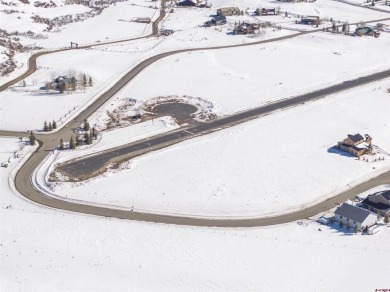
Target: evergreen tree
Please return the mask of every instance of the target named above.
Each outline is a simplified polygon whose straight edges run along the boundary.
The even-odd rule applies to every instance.
[[[57,127],[56,121],[53,119],[52,126],[53,129],[56,129]]]
[[[358,231],[358,227],[357,224],[355,224],[354,228],[354,232],[356,235]]]
[[[72,89],[74,92],[77,88],[77,80],[73,75],[71,78],[71,83]]]
[[[53,130],[52,125],[51,121],[50,123],[49,121],[48,131],[52,131]]]
[[[30,135],[29,140],[30,138],[30,143],[31,145],[35,145],[36,141],[35,137],[32,131],[30,131]]]
[[[340,219],[339,223],[339,227],[342,228],[343,227],[343,223],[341,219]]]
[[[81,146],[83,141],[83,139],[80,139],[78,136],[76,139],[76,146]]]
[[[89,131],[90,130],[90,126],[86,118],[84,121],[84,131]]]
[[[62,93],[65,91],[66,87],[64,82],[60,82],[59,87],[59,92]]]
[[[59,148],[60,150],[64,150],[65,149],[64,144],[64,142],[62,138],[60,140],[60,144]]]
[[[93,86],[93,83],[91,75],[89,78],[89,83],[88,81],[89,85],[89,86]]]
[[[88,145],[92,144],[92,138],[90,134],[89,133],[85,133],[86,137],[85,141],[87,145],[88,143]]]
[[[70,139],[69,145],[70,149],[75,149],[76,147],[75,141],[73,137],[73,135]]]
[[[48,127],[46,120],[44,123],[44,128],[42,129],[46,132],[47,132],[49,128]]]
[[[82,78],[82,82],[84,89],[87,85],[87,78],[85,73],[84,73]]]
[[[92,131],[92,135],[93,139],[97,139],[97,132],[95,128],[93,126]]]

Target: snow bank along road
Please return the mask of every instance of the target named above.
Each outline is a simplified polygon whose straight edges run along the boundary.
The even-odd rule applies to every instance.
[[[214,219],[194,218],[182,216],[164,215],[133,212],[70,202],[47,196],[35,189],[32,185],[33,173],[47,155],[50,155],[52,149],[57,146],[60,138],[70,137],[73,133],[72,129],[76,128],[87,118],[99,108],[144,69],[151,64],[167,56],[183,52],[226,48],[253,45],[282,40],[312,32],[303,32],[296,34],[268,40],[245,44],[215,47],[178,50],[159,54],[144,61],[135,67],[119,80],[115,85],[98,97],[93,104],[87,108],[57,132],[45,135],[36,135],[40,142],[40,147],[27,161],[20,169],[15,178],[15,185],[20,194],[30,200],[39,204],[58,209],[88,214],[125,219],[183,225],[230,227],[248,227],[269,225],[285,223],[307,217],[329,209],[337,203],[380,184],[389,183],[390,179],[390,173],[384,174],[326,201],[303,210],[279,216],[263,218],[223,219]],[[206,133],[218,128],[235,125],[263,114],[319,98],[325,95],[354,87],[373,81],[390,76],[390,69],[378,73],[332,86],[321,90],[296,97],[291,102],[287,100],[263,107],[254,109],[224,118],[211,123],[202,125],[199,130]],[[164,147],[170,143],[177,143],[178,136],[165,141]],[[146,144],[139,150],[140,154],[152,150]],[[189,137],[194,136],[198,129],[193,129]],[[2,132],[7,136],[13,132]],[[390,18],[373,21],[375,22],[390,19]]]

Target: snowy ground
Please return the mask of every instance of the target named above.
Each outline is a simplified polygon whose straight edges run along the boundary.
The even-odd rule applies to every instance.
[[[45,291],[126,291],[130,289],[141,290],[177,290],[184,291],[247,290],[288,291],[338,290],[369,291],[390,285],[387,269],[377,267],[389,260],[388,243],[390,239],[390,227],[384,227],[374,236],[351,235],[334,227],[325,227],[309,221],[264,228],[238,229],[197,228],[141,223],[74,214],[44,208],[25,201],[9,188],[8,177],[17,164],[13,160],[11,168],[0,168],[0,184],[2,191],[0,198],[1,233],[0,246],[0,289],[6,291],[34,290]],[[18,147],[18,139],[0,138],[0,160],[5,161]],[[369,281],[351,281],[358,274],[366,273],[371,270]]]
[[[245,10],[248,8],[254,10],[259,7],[264,8],[279,8],[282,13],[287,12],[291,15],[312,16],[318,16],[321,18],[331,18],[336,21],[343,21],[356,22],[364,20],[369,20],[388,17],[388,14],[381,12],[370,10],[366,10],[363,8],[351,6],[340,2],[325,0],[318,0],[312,3],[302,2],[298,3],[268,0],[264,0],[260,1],[256,0],[243,0],[238,2],[233,0],[212,0],[213,8],[235,6]],[[267,18],[272,19],[272,15]]]
[[[93,11],[92,7],[87,7],[83,5],[64,5],[57,2],[58,7],[49,8],[35,7],[31,4],[15,3],[11,5],[6,5],[7,1],[0,4],[0,28],[4,30],[8,33],[13,33],[16,31],[20,34],[9,37],[14,41],[18,42],[25,47],[41,47],[46,50],[49,49],[69,47],[71,41],[80,45],[93,44],[115,40],[128,39],[150,34],[152,30],[152,24],[144,24],[130,21],[135,17],[149,17],[153,20],[159,16],[159,9],[154,9],[157,4],[142,0],[134,0],[116,3],[107,8],[100,14],[82,21],[69,23],[55,28],[51,31],[47,31],[47,25],[42,23],[36,23],[32,21],[31,16],[38,16],[49,19],[56,17],[63,17],[66,15],[72,16],[76,20],[77,15]],[[26,70],[26,63],[28,52],[22,52],[15,50],[16,55],[12,58],[16,61],[17,68],[11,73],[5,76],[0,76],[0,84],[4,83],[18,76]],[[0,53],[5,57],[4,53],[10,52],[4,47],[0,46]],[[36,34],[32,36],[20,35],[29,31]],[[13,13],[7,13],[7,11],[13,11]]]
[[[137,62],[142,53],[116,52],[110,52],[90,50],[78,50],[76,51],[66,51],[59,53],[43,56],[38,59],[38,65],[39,69],[32,75],[25,79],[27,87],[14,86],[14,90],[3,91],[0,97],[0,128],[10,130],[21,130],[42,129],[44,120],[50,121],[54,118],[60,125],[67,120],[101,92],[114,83]],[[53,81],[56,77],[65,75],[70,76],[69,70],[75,72],[78,79],[80,72],[92,77],[94,86],[89,88],[84,92],[79,91],[61,94],[57,93],[53,94],[46,94],[45,90],[39,90],[40,87],[44,87],[46,82]],[[22,116],[18,114],[21,108],[29,108]],[[33,85],[35,80],[38,85]],[[122,61],[126,58],[126,62]]]
[[[51,187],[55,194],[69,198],[112,205],[149,211],[198,215],[203,216],[254,216],[288,212],[327,198],[356,183],[374,176],[390,167],[390,156],[386,152],[390,152],[390,121],[387,110],[390,106],[388,89],[390,79],[376,83],[345,92],[330,96],[325,99],[267,116],[257,120],[164,149],[130,161],[126,170],[81,184],[61,183]],[[375,157],[368,157],[369,163],[339,152],[331,148],[350,133],[356,132],[367,133],[373,137],[374,143],[386,151]],[[384,161],[373,161],[379,157],[385,157]],[[114,190],[111,185],[117,186]]]
[[[307,92],[333,84],[365,75],[371,72],[387,69],[390,64],[390,58],[384,58],[386,48],[390,47],[390,34],[384,32],[379,39],[368,37],[352,37],[341,35],[334,35],[321,32],[315,34],[300,36],[292,39],[266,44],[241,48],[193,52],[178,54],[162,59],[147,68],[121,91],[124,96],[136,99],[149,99],[157,96],[172,95],[186,95],[204,98],[214,104],[216,113],[226,114],[242,110],[269,102]],[[208,86],[198,86],[204,83]]]

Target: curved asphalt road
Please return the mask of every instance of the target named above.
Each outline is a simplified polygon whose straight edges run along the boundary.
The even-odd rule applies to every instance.
[[[28,70],[24,73],[18,77],[0,86],[0,92],[6,90],[10,86],[24,79],[34,73],[37,69],[36,60],[41,56],[60,52],[65,51],[74,50],[78,50],[75,48],[65,48],[49,51],[45,51],[34,54],[29,58],[28,63]],[[84,49],[99,46],[130,41],[146,38],[153,36],[157,36],[159,31],[158,26],[160,21],[164,18],[166,14],[165,9],[165,1],[162,1],[162,7],[160,10],[160,14],[158,18],[152,23],[152,32],[148,35],[127,39],[112,41],[99,43],[97,44],[79,46],[78,49]]]
[[[387,173],[324,202],[303,210],[284,215],[265,218],[229,219],[212,219],[194,218],[182,216],[141,213],[93,206],[82,204],[69,202],[47,196],[33,188],[31,180],[33,172],[54,147],[56,147],[60,138],[69,138],[73,133],[72,129],[77,127],[87,118],[107,101],[144,69],[151,64],[165,57],[179,53],[192,51],[217,49],[246,46],[284,40],[303,34],[307,34],[312,32],[304,32],[296,34],[252,43],[204,48],[188,49],[180,50],[159,54],[148,59],[139,64],[124,76],[111,88],[98,97],[95,102],[57,132],[45,135],[36,135],[40,143],[40,147],[21,168],[18,172],[15,179],[15,185],[20,194],[30,200],[39,204],[58,209],[94,215],[127,219],[143,221],[163,223],[183,225],[204,226],[235,227],[248,227],[279,224],[293,221],[313,215],[333,207],[336,203],[379,184],[388,183],[390,180],[390,173]],[[370,79],[363,82],[357,82],[357,83],[338,90],[343,90],[349,88],[385,77],[389,75],[389,71],[385,71],[378,74],[383,74],[383,77],[363,77]],[[286,104],[278,104],[282,109],[291,105]],[[376,22],[390,19],[387,18],[368,22]],[[253,113],[251,118],[262,113]],[[37,57],[30,59],[33,64]],[[150,149],[143,149],[144,153]],[[238,122],[242,122],[243,120],[238,119]],[[245,120],[248,117],[241,117]],[[4,90],[4,85],[0,90]],[[328,94],[326,91],[322,94]],[[320,98],[318,96],[312,99]],[[262,109],[258,108],[253,111]],[[13,132],[5,132],[9,134]],[[237,122],[232,120],[233,123]]]

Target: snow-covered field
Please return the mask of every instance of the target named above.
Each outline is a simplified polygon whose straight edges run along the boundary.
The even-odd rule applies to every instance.
[[[17,168],[33,149],[14,138],[0,137],[0,161],[10,165],[0,168],[0,291],[154,291],[158,290],[201,291],[316,291],[371,291],[390,288],[389,270],[382,264],[389,262],[390,227],[381,225],[381,231],[373,236],[353,235],[335,226],[322,226],[310,219],[277,226],[243,229],[197,228],[119,220],[58,211],[28,202],[14,191],[13,180]],[[157,212],[221,217],[228,216],[247,217],[289,212],[325,199],[353,185],[390,169],[390,92],[390,79],[386,79],[205,136],[196,138],[132,160],[119,169],[82,183],[46,183],[44,189],[64,199]],[[177,9],[166,17],[161,26],[176,31],[169,37],[151,38],[47,55],[38,59],[38,71],[25,80],[27,87],[17,86],[0,94],[0,130],[41,129],[45,120],[65,122],[143,59],[161,52],[178,49],[249,43],[296,33],[290,30],[265,29],[253,36],[230,35],[235,21],[269,21],[284,28],[302,30],[314,28],[293,23],[301,16],[312,15],[351,23],[386,18],[390,14],[328,0],[318,0],[313,3],[288,3],[271,0],[211,0],[212,9]],[[102,126],[107,120],[106,110],[112,111],[128,101],[136,101],[126,114],[139,110],[143,103],[167,96],[186,96],[201,100],[218,115],[225,115],[389,68],[390,34],[383,32],[380,38],[343,36],[319,32],[263,45],[179,54],[163,59],[147,68],[89,119],[92,126]],[[160,3],[146,0],[133,0],[113,3],[96,16],[98,1],[90,1],[88,5],[65,5],[65,0],[52,0],[56,7],[49,8],[35,7],[43,4],[52,5],[49,0],[5,1],[0,2],[0,30],[24,32],[31,30],[34,34],[10,36],[15,45],[39,46],[49,49],[68,46],[71,41],[82,45],[145,36],[151,32],[151,25],[129,22],[134,17],[158,17]],[[171,117],[163,117],[127,127],[104,132],[95,145],[82,147],[77,151],[63,151],[49,157],[61,162],[179,128]],[[331,147],[348,134],[357,132],[371,135],[374,143],[383,149],[375,157],[367,156],[369,163],[339,152]],[[43,94],[37,89],[60,75],[69,75],[72,70],[92,77],[94,86],[72,94]],[[228,18],[228,24],[220,27],[204,28],[198,26],[211,18],[218,7],[237,6],[248,11],[249,15]],[[17,67],[14,72],[0,78],[1,85],[24,72],[29,53],[16,49],[13,58]],[[251,17],[252,11],[258,7],[279,8],[290,16]],[[49,19],[57,18],[67,22],[72,14],[73,21],[47,31],[48,25],[31,21],[34,15]],[[0,46],[0,66],[9,61],[10,48]],[[51,159],[35,174],[42,183]],[[376,192],[378,188],[360,195]]]
[[[75,199],[156,212],[188,214],[204,216],[255,216],[289,212],[325,199],[350,186],[390,168],[390,155],[385,153],[372,157],[368,156],[369,162],[364,162],[330,148],[351,133],[370,134],[373,138],[373,143],[390,153],[390,119],[388,113],[390,97],[387,91],[390,79],[376,83],[327,97],[321,100],[264,117],[232,128],[187,141],[166,149],[148,154],[130,161],[127,169],[115,174],[95,179],[83,184],[59,183],[55,186],[51,185],[52,190],[57,195]],[[373,161],[380,157],[385,157],[384,161]]]
[[[368,37],[350,37],[342,35],[333,35],[321,32],[272,43],[241,48],[193,52],[177,54],[163,59],[149,66],[121,91],[124,96],[136,99],[149,99],[157,96],[172,95],[189,95],[203,98],[213,103],[217,113],[226,114],[256,106],[272,101],[311,91],[332,84],[365,75],[371,72],[387,69],[390,64],[390,58],[384,58],[386,48],[390,47],[390,34],[383,33],[379,39]],[[205,83],[208,86],[198,86]]]
[[[142,223],[89,216],[57,211],[31,204],[12,192],[8,184],[8,177],[18,163],[13,160],[11,168],[0,168],[0,185],[2,192],[0,199],[1,232],[0,247],[0,290],[5,291],[103,291],[154,290],[207,291],[224,290],[311,291],[316,290],[372,291],[378,288],[389,287],[388,270],[380,265],[390,260],[388,245],[390,238],[390,227],[384,227],[374,236],[351,235],[332,227],[321,226],[322,232],[318,231],[320,225],[310,221],[263,228],[241,229],[198,228]],[[18,139],[0,138],[0,160],[5,161],[18,147]],[[369,281],[354,280],[357,274],[363,274],[371,271]]]
[[[14,90],[8,90],[1,93],[0,97],[0,128],[10,130],[21,130],[42,129],[44,120],[50,121],[53,119],[59,121],[59,125],[67,120],[95,97],[118,80],[120,76],[128,71],[137,62],[142,53],[114,52],[110,52],[90,50],[78,50],[76,51],[67,51],[43,56],[38,59],[39,70],[25,79],[27,87],[16,86]],[[46,94],[45,90],[39,90],[40,87],[44,87],[46,82],[53,81],[56,77],[65,75],[71,76],[70,70],[74,72],[77,78],[80,72],[92,77],[94,85],[84,92],[80,91],[60,94]],[[22,115],[18,114],[22,108],[30,109]]]

